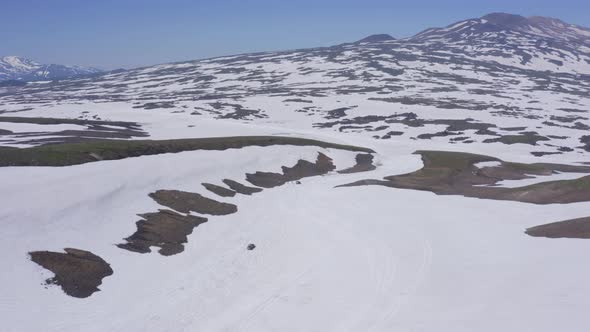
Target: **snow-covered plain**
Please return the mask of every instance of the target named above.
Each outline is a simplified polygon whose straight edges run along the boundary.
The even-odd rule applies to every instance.
[[[583,309],[590,304],[587,268],[582,264],[590,242],[579,240],[560,241],[527,237],[522,230],[545,221],[586,216],[590,203],[538,206],[529,204],[434,195],[430,193],[377,187],[333,188],[338,185],[368,177],[365,173],[345,175],[334,174],[304,179],[302,185],[289,184],[251,196],[238,196],[224,200],[239,205],[237,214],[209,218],[209,222],[195,229],[183,253],[169,257],[125,251],[113,246],[135,231],[136,214],[155,211],[159,208],[146,194],[158,189],[169,188],[205,193],[200,182],[219,183],[224,177],[242,181],[245,172],[279,170],[279,165],[290,165],[300,158],[312,160],[318,151],[336,156],[342,168],[351,166],[354,153],[306,147],[268,147],[209,152],[202,151],[142,157],[59,168],[4,168],[0,174],[3,201],[1,247],[5,266],[11,267],[0,274],[4,331],[384,331],[396,330],[451,331],[584,331],[586,315]],[[40,283],[52,275],[27,259],[27,252],[37,250],[61,251],[65,247],[84,248],[102,256],[116,272],[103,280],[101,291],[85,299],[67,297],[59,287],[44,288]],[[404,148],[372,143],[379,152],[379,168],[369,175],[375,178],[414,171],[422,166],[420,159]],[[255,251],[246,251],[247,243],[256,243]]]

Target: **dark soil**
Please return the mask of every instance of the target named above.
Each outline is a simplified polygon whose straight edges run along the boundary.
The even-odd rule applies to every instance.
[[[236,192],[227,188],[213,184],[207,183],[202,183],[203,186],[208,190],[222,197],[232,197],[236,195]]]
[[[46,284],[52,284],[59,285],[65,293],[73,297],[84,298],[88,297],[100,289],[97,287],[102,283],[102,279],[113,274],[113,271],[108,263],[98,256],[90,252],[82,250],[70,248],[66,248],[64,253],[45,251],[37,251],[29,253],[32,261],[53,272],[56,276],[46,280]]]
[[[547,155],[551,155],[562,154],[562,152],[552,152],[536,151],[532,151],[534,152],[530,152],[533,156],[538,157],[542,157]]]
[[[105,138],[112,139],[127,139],[137,137],[146,137],[149,135],[142,130],[140,125],[133,122],[107,121],[76,119],[44,118],[10,117],[0,117],[0,122],[21,123],[29,123],[43,125],[68,124],[74,124],[87,127],[76,130],[65,130],[57,132],[51,132],[43,131],[35,132],[17,133],[13,140],[21,143],[38,145],[62,143],[80,142],[92,139],[101,139]],[[21,138],[29,138],[27,141]]]
[[[389,131],[389,132],[385,134],[385,135],[380,138],[383,139],[389,139],[393,136],[400,136],[404,134],[404,132],[398,131]]]
[[[364,172],[371,171],[376,169],[376,165],[373,165],[373,161],[374,157],[370,154],[357,154],[355,160],[356,158],[356,164],[352,167],[337,172],[341,174],[346,174]]]
[[[287,167],[283,166],[282,169],[286,181],[294,181],[302,179],[302,178],[316,176],[325,174],[336,169],[336,167],[333,163],[331,158],[322,153],[318,153],[318,156],[314,164],[305,160],[299,160],[294,167]]]
[[[358,106],[354,106],[352,107],[344,107],[331,110],[327,112],[328,115],[324,118],[329,119],[336,119],[347,116],[346,112],[353,109],[357,107]]]
[[[462,132],[453,132],[446,130],[443,131],[434,133],[429,133],[421,134],[416,137],[419,139],[431,139],[435,137],[441,137],[456,136],[461,135],[464,133]]]
[[[526,144],[535,146],[540,141],[549,141],[550,139],[546,137],[538,135],[536,132],[524,132],[518,135],[507,135],[496,138],[483,140],[483,143],[495,143],[497,142],[510,145],[515,144]]]
[[[500,128],[501,130],[508,131],[523,131],[527,129],[527,127],[507,127],[505,128]]]
[[[580,142],[585,145],[581,147],[586,151],[590,152],[590,135],[585,135],[587,136],[583,136],[580,138]]]
[[[249,195],[260,192],[264,189],[254,187],[250,187],[242,184],[236,181],[228,179],[224,179],[223,182],[224,183],[230,188],[236,192],[240,194],[247,195]]]
[[[305,160],[299,160],[294,167],[282,167],[283,174],[266,172],[259,172],[248,174],[246,176],[247,181],[258,187],[269,188],[280,186],[290,181],[295,181],[307,177],[322,175],[334,170],[336,168],[332,162],[332,159],[319,152],[315,164]]]
[[[159,190],[148,195],[159,204],[180,212],[189,214],[191,211],[203,214],[216,215],[227,215],[237,212],[237,206],[233,204],[219,202],[196,193],[173,190]]]
[[[539,204],[569,203],[590,201],[590,176],[572,180],[551,181],[515,188],[493,187],[502,180],[515,180],[524,179],[531,175],[549,175],[555,172],[571,172],[590,173],[590,167],[540,163],[534,164],[525,164],[505,162],[493,157],[465,153],[437,151],[417,151],[422,157],[424,165],[422,169],[412,173],[387,177],[383,180],[363,180],[343,186],[380,185],[397,188],[429,191],[441,195],[462,195],[468,197],[502,200],[508,200]],[[477,168],[474,164],[487,161],[497,161],[502,163],[499,167],[493,167]]]
[[[27,123],[45,125],[67,124],[71,124],[91,126],[102,126],[107,125],[127,128],[128,129],[138,129],[142,127],[139,124],[134,122],[110,121],[89,120],[79,119],[54,118],[28,117],[6,117],[2,116],[4,117],[0,117],[0,122],[15,123]]]
[[[567,238],[590,239],[590,216],[585,218],[582,218],[558,222],[542,225],[526,229],[526,234],[535,237],[558,238]]]
[[[151,253],[150,246],[160,247],[159,253],[164,256],[168,256],[180,253],[184,250],[183,244],[187,242],[187,236],[191,234],[194,228],[203,223],[207,222],[207,218],[189,215],[182,215],[169,210],[160,210],[159,212],[140,215],[143,219],[136,222],[137,230],[133,235],[125,239],[127,243],[116,245],[120,248],[141,253]]]
[[[273,188],[285,184],[287,181],[283,174],[278,173],[266,172],[257,172],[255,173],[250,173],[246,174],[246,180],[252,184],[259,187],[266,188]]]
[[[370,153],[375,152],[370,149],[352,146],[336,144],[314,140],[291,137],[267,136],[237,136],[235,137],[225,137],[169,140],[89,140],[85,142],[47,145],[22,149],[14,148],[0,147],[0,167],[5,166],[65,166],[81,164],[103,160],[115,160],[139,156],[199,150],[217,150],[236,149],[251,146],[291,145],[296,146],[314,146]]]

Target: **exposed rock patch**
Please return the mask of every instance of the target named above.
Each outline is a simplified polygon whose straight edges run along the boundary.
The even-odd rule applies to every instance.
[[[286,181],[293,181],[303,179],[301,178],[316,176],[325,174],[336,169],[336,167],[333,163],[331,158],[322,153],[318,153],[318,156],[314,164],[305,160],[299,160],[294,167],[287,167],[283,166],[282,169]]]
[[[380,138],[383,139],[389,139],[394,136],[400,136],[404,134],[404,132],[398,131],[390,131],[385,134],[385,135]]]
[[[513,144],[519,144],[517,143],[523,144],[536,145],[540,141],[549,141],[550,139],[546,137],[539,135],[535,132],[524,132],[517,135],[507,135],[496,138],[483,140],[483,143],[495,143],[497,142],[510,145]]]
[[[334,170],[336,168],[332,161],[332,159],[321,153],[319,153],[315,163],[304,160],[299,160],[294,167],[282,167],[282,174],[269,172],[259,172],[246,174],[247,181],[258,187],[269,188],[280,186],[290,181],[295,181],[307,177],[322,175]]]
[[[585,218],[582,218],[558,222],[537,226],[526,229],[526,234],[535,237],[558,238],[567,238],[590,239],[590,216]]]
[[[64,253],[45,251],[37,251],[29,253],[32,261],[53,272],[55,276],[46,280],[46,284],[52,284],[59,285],[66,294],[74,297],[83,298],[88,297],[100,289],[97,287],[102,283],[102,279],[113,274],[113,271],[108,263],[98,256],[90,252],[78,249],[66,248]]]
[[[149,135],[142,130],[140,124],[132,122],[91,120],[81,119],[66,119],[54,118],[0,117],[0,122],[12,123],[44,125],[51,125],[68,124],[81,126],[79,130],[64,130],[51,132],[45,130],[30,132],[10,133],[15,136],[11,139],[15,142],[38,145],[86,141],[91,138],[126,139],[137,137],[145,137]],[[1,135],[3,130],[0,130]]]
[[[590,173],[590,167],[540,163],[534,164],[525,164],[505,162],[493,157],[466,153],[437,151],[417,151],[422,157],[424,167],[418,171],[407,174],[386,177],[382,180],[363,180],[343,186],[380,185],[397,188],[429,191],[439,195],[462,195],[468,197],[517,201],[538,204],[568,203],[590,201],[590,175],[572,180],[550,181],[514,188],[496,187],[497,183],[504,180],[519,180],[528,178],[532,175],[550,175],[556,172],[569,172]],[[499,162],[501,166],[477,168],[475,164],[492,161]]]
[[[159,204],[176,211],[188,214],[192,211],[203,214],[216,215],[225,215],[237,212],[237,206],[233,204],[219,202],[196,193],[187,192],[175,190],[159,190],[148,195]]]
[[[371,149],[364,148],[293,137],[267,136],[236,136],[232,137],[222,137],[164,140],[101,140],[93,139],[89,140],[82,137],[70,137],[75,141],[67,144],[56,144],[26,148],[14,148],[0,147],[0,167],[5,166],[66,166],[82,164],[99,160],[116,160],[133,157],[200,150],[216,150],[237,149],[252,146],[258,146],[262,147],[280,145],[307,146],[317,146],[323,148],[332,148],[358,152],[373,153]],[[60,141],[55,142],[48,137],[49,141],[43,143],[60,143]]]
[[[371,171],[376,169],[376,167],[373,163],[373,159],[374,159],[373,155],[369,154],[357,154],[355,158],[356,164],[348,169],[341,170],[337,172],[341,174],[346,174],[364,172]]]
[[[246,180],[252,184],[259,187],[268,188],[272,188],[283,185],[287,182],[283,174],[278,173],[266,172],[262,172],[258,171],[258,172],[246,174]]]
[[[246,195],[250,195],[259,192],[260,192],[264,189],[254,187],[250,187],[242,184],[236,181],[228,179],[224,179],[223,182],[224,183],[230,188],[236,192],[240,194]]]
[[[587,136],[583,136],[580,138],[580,142],[585,145],[581,147],[586,151],[590,152],[590,135],[585,135]]]
[[[232,190],[225,188],[224,187],[208,183],[202,183],[203,186],[208,190],[222,197],[232,197],[236,195],[236,192]]]
[[[120,248],[141,253],[151,253],[150,246],[160,247],[159,254],[168,256],[180,253],[184,250],[184,243],[187,243],[187,236],[191,234],[194,228],[203,223],[207,222],[207,218],[189,215],[182,215],[169,210],[160,210],[159,212],[140,215],[143,219],[137,222],[137,231],[132,235],[125,239],[127,243],[116,245]]]
[[[327,112],[328,115],[324,118],[329,119],[336,119],[341,118],[347,116],[347,114],[346,112],[353,109],[357,107],[358,106],[353,106],[351,107],[343,107],[331,110]]]

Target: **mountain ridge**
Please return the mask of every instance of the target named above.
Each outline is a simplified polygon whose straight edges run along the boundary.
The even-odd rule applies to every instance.
[[[536,36],[539,38],[552,38],[563,41],[575,41],[586,45],[590,45],[590,28],[567,23],[559,19],[550,17],[536,16],[524,17],[526,16],[498,12],[485,15],[479,18],[473,18],[459,21],[442,28],[429,28],[420,32],[413,36],[405,39],[410,40],[422,40],[435,37],[455,39],[463,37],[470,34],[475,34],[507,32],[516,32]]]
[[[12,55],[0,57],[0,81],[33,81],[48,80],[63,79],[87,75],[102,73],[103,70],[96,68],[71,65],[49,64],[42,64],[27,58],[19,56]]]

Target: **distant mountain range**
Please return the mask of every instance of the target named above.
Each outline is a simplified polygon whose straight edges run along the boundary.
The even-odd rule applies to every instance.
[[[53,64],[41,64],[27,58],[15,56],[0,57],[0,81],[30,81],[51,80],[62,79],[96,74],[104,72],[99,69],[90,67],[72,66]]]

